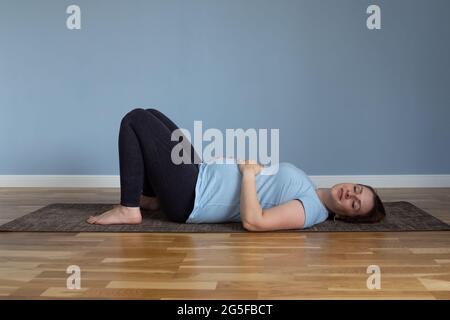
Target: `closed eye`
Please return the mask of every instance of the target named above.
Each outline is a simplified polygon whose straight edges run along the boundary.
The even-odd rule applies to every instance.
[[[359,185],[354,185],[354,191],[356,195],[356,193],[358,194],[362,194],[363,190],[363,187]],[[353,202],[352,207],[354,209],[360,210],[361,208],[361,202],[362,201],[358,200],[358,206],[355,207],[355,202]]]

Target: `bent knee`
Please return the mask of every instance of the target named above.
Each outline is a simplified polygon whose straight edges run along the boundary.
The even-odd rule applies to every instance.
[[[145,109],[141,108],[136,108],[130,111],[122,118],[121,125],[126,124],[135,119],[138,119],[143,117],[141,116],[147,112]]]
[[[134,108],[134,109],[127,113],[124,118],[130,117],[141,116],[142,114],[146,114],[147,111],[145,109],[141,108]]]
[[[153,114],[158,114],[161,112],[157,109],[153,108],[149,108],[145,110]]]

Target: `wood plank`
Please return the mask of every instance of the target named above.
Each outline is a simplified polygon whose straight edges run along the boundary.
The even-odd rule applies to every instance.
[[[7,299],[21,298],[34,299],[112,298],[123,299],[388,299],[450,299],[450,232],[391,232],[325,233],[180,233],[14,233],[0,233],[0,297]],[[52,203],[96,203],[117,203],[120,196],[119,189],[0,188],[0,223],[11,220]],[[450,223],[450,188],[393,188],[377,190],[384,201],[409,201]],[[69,265],[79,265],[81,272],[81,290],[66,289],[67,269]],[[367,266],[375,264],[381,268],[381,290],[368,290],[366,283],[368,277]]]

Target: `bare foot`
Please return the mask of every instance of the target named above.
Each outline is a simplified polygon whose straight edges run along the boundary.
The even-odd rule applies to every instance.
[[[158,198],[156,197],[150,197],[142,195],[141,194],[140,203],[140,208],[145,209],[143,210],[148,210],[152,211],[157,210],[160,208],[160,202]]]
[[[93,224],[107,225],[112,224],[138,224],[142,222],[142,218],[140,210],[138,207],[127,207],[120,205],[114,206],[112,210],[107,211],[100,215],[96,216],[91,216],[87,221],[88,223]]]

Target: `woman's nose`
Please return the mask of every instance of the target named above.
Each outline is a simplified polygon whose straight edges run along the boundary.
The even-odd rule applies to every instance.
[[[355,196],[355,195],[351,190],[347,190],[347,192],[345,194],[345,198],[347,199]]]

